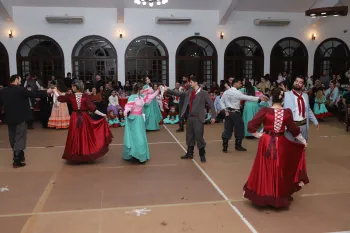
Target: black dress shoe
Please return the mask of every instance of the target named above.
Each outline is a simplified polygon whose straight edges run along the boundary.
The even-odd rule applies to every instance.
[[[22,150],[20,153],[21,162],[25,162],[26,159],[25,158],[24,152]]]
[[[181,156],[181,159],[193,159],[194,150],[194,146],[188,146],[187,153],[183,156]]]
[[[20,162],[13,162],[13,168],[17,168],[26,166],[26,163]]]
[[[237,140],[236,138],[235,149],[238,151],[246,151],[248,150],[243,147],[242,146],[242,140]]]
[[[179,122],[179,129],[176,130],[176,132],[184,132],[184,122],[185,121],[181,120]]]
[[[184,128],[180,128],[175,131],[177,132],[184,132]]]
[[[240,145],[237,146],[236,144],[235,149],[237,151],[246,151],[248,150]]]
[[[227,139],[223,139],[223,145],[222,143],[223,147],[222,151],[225,153],[229,152],[228,151],[228,140]]]
[[[205,153],[205,148],[202,148],[199,150],[200,160],[202,163],[206,163],[206,159],[205,155],[206,151]]]

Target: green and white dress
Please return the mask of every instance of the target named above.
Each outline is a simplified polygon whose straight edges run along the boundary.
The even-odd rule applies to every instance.
[[[134,94],[130,96],[126,105],[125,106],[124,114],[127,115],[130,111],[130,115],[125,119],[123,154],[123,159],[130,160],[134,158],[138,160],[143,163],[150,159],[150,156],[146,131],[145,124],[145,120],[142,114],[142,112],[144,105],[150,103],[158,95],[159,91],[158,90],[152,94],[148,95],[140,95]]]
[[[248,132],[248,124],[253,118],[260,109],[262,106],[257,102],[245,101],[244,106],[243,115],[244,127],[245,133],[245,137],[252,137],[253,135]],[[246,94],[246,90],[245,88],[241,88],[240,91],[244,94]],[[258,89],[255,87],[254,87],[256,94],[259,93]]]
[[[161,122],[163,118],[160,110],[159,105],[156,99],[151,99],[153,100],[149,103],[144,105],[143,110],[144,115],[145,113],[145,124],[146,130],[151,131],[156,131],[160,129],[159,123]],[[147,84],[143,86],[143,95],[146,96],[151,94],[154,92],[152,88]]]

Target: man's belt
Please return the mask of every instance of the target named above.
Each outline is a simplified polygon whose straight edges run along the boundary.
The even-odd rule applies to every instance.
[[[306,119],[305,119],[301,121],[294,121],[297,126],[302,126],[306,124]]]
[[[227,108],[226,111],[231,112],[240,112],[240,109]]]

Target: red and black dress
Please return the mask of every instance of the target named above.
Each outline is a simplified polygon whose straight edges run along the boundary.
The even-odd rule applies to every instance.
[[[295,192],[300,190],[299,182],[303,182],[305,184],[309,183],[306,171],[305,152],[304,145],[294,142],[289,141],[284,135],[285,128],[295,137],[300,136],[300,129],[294,123],[291,109],[277,109],[263,107],[248,124],[248,131],[253,134],[260,128],[262,123],[264,126],[264,132],[259,141],[258,149],[252,169],[247,182],[244,187],[244,197],[250,200],[257,206],[272,206],[278,208],[288,207],[292,199],[291,195]]]
[[[88,94],[77,93],[58,97],[58,102],[66,102],[71,105],[73,111],[70,120],[70,124],[64,153],[62,158],[69,161],[76,162],[88,162],[93,161],[105,155],[109,149],[108,147],[111,142],[113,137],[108,125],[106,119],[94,120],[90,117],[89,112],[95,112],[96,108]]]

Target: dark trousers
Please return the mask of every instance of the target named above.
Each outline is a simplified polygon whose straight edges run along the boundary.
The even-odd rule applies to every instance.
[[[21,123],[14,125],[8,125],[8,130],[10,145],[14,152],[24,151],[26,147],[27,131],[27,126],[26,122],[21,122]]]
[[[186,111],[186,112],[182,117],[180,112],[179,122],[180,128],[182,127],[183,129],[184,121],[187,121],[188,117],[188,111]]]
[[[232,136],[233,132],[233,128],[235,133],[235,138],[238,140],[243,140],[244,136],[244,123],[240,112],[229,112],[229,117],[228,115],[225,119],[224,127],[224,131],[222,134],[222,138],[225,139],[230,140]]]
[[[31,115],[30,119],[26,122],[28,127],[28,129],[33,129],[34,118],[35,116],[34,117],[35,113],[34,110],[31,110]]]
[[[199,121],[198,117],[190,116],[189,116],[187,120],[186,129],[186,142],[187,146],[192,147],[194,147],[197,142],[197,148],[200,149],[205,147],[206,145],[206,143],[203,138],[204,132],[204,125],[203,123]]]

